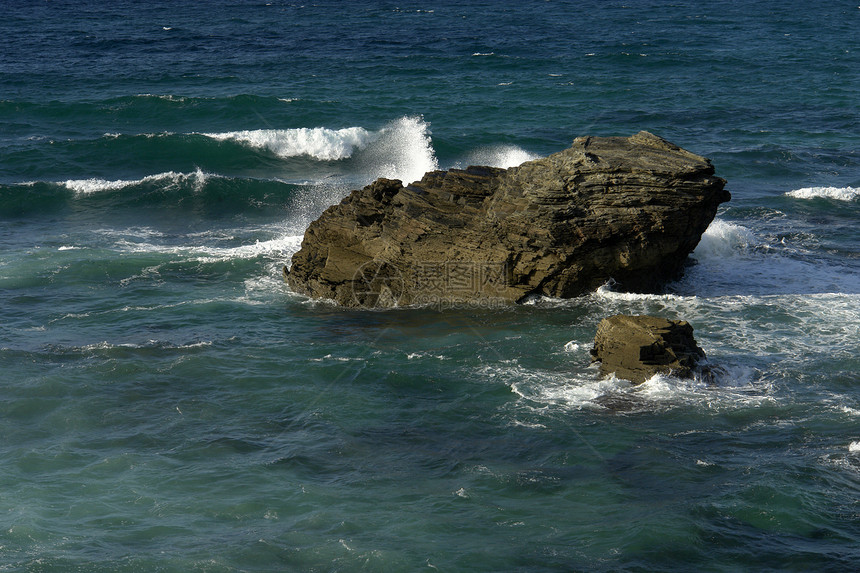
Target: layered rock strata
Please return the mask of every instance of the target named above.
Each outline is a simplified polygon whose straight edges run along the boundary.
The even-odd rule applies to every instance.
[[[590,291],[612,279],[621,290],[650,291],[677,275],[716,213],[719,204],[731,198],[709,161],[645,131],[629,137],[578,137],[569,149],[506,170],[484,166],[428,172],[421,180],[404,187],[398,180],[379,179],[329,208],[310,225],[285,277],[293,291],[355,307],[385,307],[442,302],[518,302],[529,296],[573,297]]]

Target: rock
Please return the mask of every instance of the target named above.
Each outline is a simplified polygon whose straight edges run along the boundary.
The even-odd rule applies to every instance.
[[[691,378],[699,369],[699,362],[705,358],[705,353],[694,340],[692,327],[687,321],[673,320],[652,316],[615,315],[604,319],[598,325],[594,346],[591,351],[592,362],[600,362],[600,370],[603,375],[615,374],[619,378],[629,380],[636,384],[641,383],[658,373],[670,374],[683,378]]]
[[[331,299],[342,305],[367,307],[452,302],[476,304],[517,302],[531,295],[571,297],[586,293],[613,279],[621,290],[654,290],[677,275],[716,213],[718,205],[731,197],[709,161],[645,131],[629,137],[577,137],[571,148],[507,170],[482,166],[429,172],[421,180],[404,187],[400,181],[380,179],[326,210],[307,230],[286,279],[294,291],[313,297]]]

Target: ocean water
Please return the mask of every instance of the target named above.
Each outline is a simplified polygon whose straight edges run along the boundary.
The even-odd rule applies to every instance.
[[[0,36],[0,571],[854,571],[860,561],[860,30],[860,5],[847,2],[768,1],[318,2],[239,0],[195,3],[55,0],[5,3]],[[413,182],[427,170],[481,164],[507,167],[563,149],[580,135],[630,135],[644,128],[711,160],[732,193],[691,258],[686,274],[660,294],[618,293],[609,285],[572,300],[543,299],[505,308],[402,308],[386,311],[346,310],[292,293],[280,278],[308,223],[350,191],[383,176]],[[598,321],[620,311],[688,319],[711,363],[723,368],[715,383],[658,376],[639,386],[597,374],[588,355]]]

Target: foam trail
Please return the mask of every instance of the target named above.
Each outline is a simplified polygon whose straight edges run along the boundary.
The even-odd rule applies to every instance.
[[[810,187],[795,190],[785,193],[786,196],[798,199],[805,199],[824,198],[843,201],[853,201],[860,200],[860,188],[854,187]]]
[[[303,235],[294,235],[286,234],[275,238],[233,247],[193,246],[165,246],[148,243],[134,243],[126,241],[121,241],[117,244],[125,253],[154,253],[175,255],[202,262],[215,262],[242,259],[251,259],[259,257],[290,257],[299,248]]]
[[[234,141],[254,148],[265,149],[283,158],[307,156],[324,161],[342,160],[351,157],[357,149],[363,149],[379,137],[380,133],[371,132],[361,127],[352,127],[334,130],[322,127],[309,128],[248,130],[219,133],[203,133],[204,136],[221,141]]]

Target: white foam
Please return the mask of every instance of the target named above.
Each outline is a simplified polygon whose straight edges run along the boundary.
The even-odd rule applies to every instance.
[[[321,161],[332,161],[353,160],[351,168],[357,170],[352,173],[364,184],[381,177],[400,180],[407,184],[420,179],[426,172],[438,169],[438,164],[430,136],[429,123],[419,116],[404,116],[388,123],[379,130],[372,131],[362,127],[353,127],[334,129],[324,127],[284,129],[249,130],[220,133],[206,133],[200,134],[221,141],[232,141],[255,148],[268,150],[282,158],[307,157]]]
[[[214,344],[210,341],[203,341],[184,344],[175,344],[154,339],[151,339],[144,343],[112,343],[104,341],[79,347],[80,351],[91,352],[103,350],[122,349],[136,349],[157,348],[181,350],[208,347]]]
[[[661,402],[676,400],[680,396],[686,395],[689,396],[697,394],[706,389],[707,385],[704,381],[694,378],[688,379],[684,379],[662,374],[656,374],[636,387],[636,392],[638,396],[647,398],[652,401]]]
[[[118,238],[121,240],[126,240],[129,238],[143,239],[147,240],[155,238],[160,238],[166,236],[163,232],[153,228],[145,226],[135,226],[122,229],[103,228],[97,229],[93,229],[93,233],[113,238]]]
[[[700,241],[693,253],[693,257],[699,260],[712,259],[724,259],[738,252],[753,246],[758,242],[753,232],[745,227],[718,219],[714,219],[702,236]]]
[[[195,191],[199,192],[203,187],[208,179],[215,176],[205,173],[199,167],[195,172],[189,173],[166,172],[148,176],[135,180],[106,180],[98,178],[75,180],[67,180],[59,184],[80,195],[88,195],[101,192],[118,190],[137,185],[155,182],[165,184],[170,188],[191,182]]]
[[[110,181],[97,178],[92,178],[83,180],[68,180],[62,183],[65,187],[74,192],[83,195],[93,194],[97,192],[115,190],[121,189],[133,185],[138,182],[133,181],[121,180]]]
[[[371,132],[361,127],[350,127],[335,130],[323,127],[313,128],[277,129],[246,130],[220,133],[203,133],[202,135],[221,141],[229,140],[248,145],[255,148],[265,149],[283,158],[306,156],[325,161],[341,160],[352,156],[356,149],[362,149],[379,137],[380,133]]]
[[[303,236],[299,235],[284,235],[275,238],[233,247],[193,246],[166,246],[147,243],[140,243],[123,240],[119,241],[118,245],[124,252],[141,253],[156,253],[180,255],[204,263],[218,262],[235,259],[250,259],[262,256],[276,256],[279,260],[283,257],[288,258],[298,250]]]
[[[200,247],[196,250],[218,257],[222,257],[227,259],[242,258],[252,258],[264,255],[288,253],[292,254],[298,250],[303,237],[302,235],[285,235],[273,239],[262,241],[257,240],[255,243],[229,248],[222,248]]]
[[[330,354],[328,354],[320,358],[311,358],[307,360],[314,362],[334,361],[341,362],[346,362],[357,361],[362,362],[366,361],[366,358],[360,357],[337,357]]]
[[[597,289],[592,295],[593,299],[622,302],[659,301],[664,302],[671,301],[676,302],[696,297],[686,297],[673,294],[655,294],[643,293],[619,292],[613,291],[613,283],[606,283]]]
[[[406,184],[419,180],[425,173],[439,168],[432,145],[430,126],[421,116],[409,116],[400,118],[386,125],[358,157],[359,167],[371,181],[379,177],[402,180]]]
[[[513,145],[501,145],[497,146],[480,148],[472,152],[467,158],[468,165],[479,165],[505,168],[509,168],[521,165],[522,163],[536,159],[540,156]]]
[[[448,360],[445,356],[440,354],[436,355],[428,352],[414,352],[407,354],[407,359],[410,360],[422,358],[431,358],[439,360]]]
[[[860,452],[860,441],[852,441],[849,445],[848,449],[850,453],[851,452]]]
[[[854,201],[860,199],[860,188],[854,187],[808,187],[787,192],[785,195],[797,199],[805,199],[824,198],[843,201]]]
[[[142,93],[137,95],[137,97],[146,98],[151,98],[160,99],[166,101],[182,103],[188,101],[188,98],[183,96],[177,96],[170,94],[160,94]]]
[[[670,288],[675,292],[707,297],[735,294],[744,294],[762,296],[770,294],[854,293],[860,292],[860,275],[849,265],[835,265],[814,256],[814,252],[806,249],[792,241],[778,240],[771,238],[760,239],[755,233],[743,226],[715,219],[704,234],[692,256],[699,264],[685,269],[684,276]]]
[[[714,370],[714,380],[705,380],[700,377],[685,379],[659,374],[637,385],[611,374],[605,378],[598,373],[597,366],[593,364],[576,373],[569,370],[538,369],[515,366],[487,365],[480,372],[505,383],[521,398],[518,405],[532,411],[598,409],[610,408],[631,411],[692,405],[699,408],[716,409],[756,406],[771,400],[769,384],[755,378],[753,369],[737,367],[718,368]]]
[[[851,416],[860,416],[860,409],[858,409],[852,408],[843,404],[839,406],[839,410],[842,412]]]
[[[585,408],[604,408],[599,403],[599,399],[622,391],[630,386],[629,382],[612,376],[602,379],[569,379],[560,375],[547,372],[534,371],[530,372],[522,368],[516,368],[514,373],[516,379],[509,384],[511,391],[530,403],[542,409],[548,405],[578,410]]]

